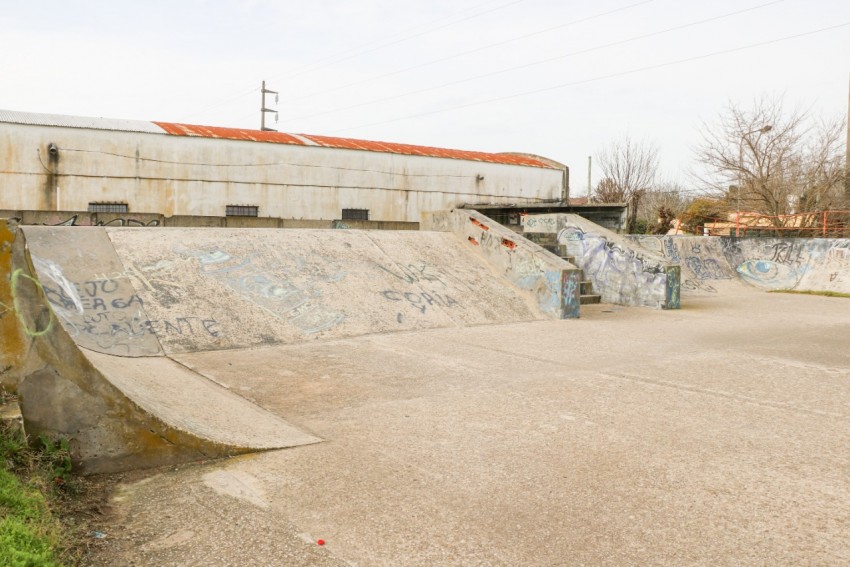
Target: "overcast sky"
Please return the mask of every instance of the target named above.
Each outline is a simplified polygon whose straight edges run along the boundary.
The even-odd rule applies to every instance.
[[[846,0],[276,0],[17,1],[0,0],[0,109],[252,128],[259,128],[260,81],[280,93],[278,107],[278,130],[496,152],[515,151],[539,154],[569,165],[573,197],[586,194],[588,155],[595,155],[606,142],[626,135],[655,142],[660,149],[664,177],[691,185],[687,172],[702,122],[713,122],[730,100],[746,105],[759,95],[780,95],[826,119],[847,113],[850,72],[850,1]],[[600,176],[593,168],[593,185]]]

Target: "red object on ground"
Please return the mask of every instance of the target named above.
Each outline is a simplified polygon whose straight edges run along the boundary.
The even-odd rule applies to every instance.
[[[320,546],[326,545],[325,544],[325,540],[322,539],[318,539],[316,543]]]

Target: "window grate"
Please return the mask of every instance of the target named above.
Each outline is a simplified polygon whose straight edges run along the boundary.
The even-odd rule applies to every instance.
[[[226,216],[237,216],[258,217],[258,206],[244,205],[226,205]]]
[[[88,213],[126,213],[130,211],[127,203],[104,203],[90,202],[88,205]]]
[[[341,220],[354,220],[369,221],[369,209],[347,209],[343,208],[342,211],[342,215]]]

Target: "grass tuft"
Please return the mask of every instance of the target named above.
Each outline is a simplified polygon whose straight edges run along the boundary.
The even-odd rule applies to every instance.
[[[63,526],[52,512],[52,508],[64,497],[65,485],[70,478],[70,462],[66,443],[39,439],[35,447],[30,447],[19,425],[9,421],[0,421],[0,565],[12,567],[58,567],[66,555]],[[0,405],[12,401],[13,397],[0,391]]]
[[[830,291],[799,290],[770,290],[770,293],[783,293],[794,294],[811,295],[831,297],[850,298],[850,294],[846,293]]]

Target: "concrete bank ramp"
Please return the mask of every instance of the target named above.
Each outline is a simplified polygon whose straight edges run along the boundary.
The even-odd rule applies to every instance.
[[[227,350],[234,359],[253,356],[251,348],[375,333],[546,319],[533,295],[510,284],[504,275],[473,253],[454,234],[434,232],[376,232],[335,230],[143,229],[91,227],[20,227],[11,253],[9,298],[14,308],[14,331],[40,362],[22,377],[18,389],[28,433],[70,437],[73,457],[83,472],[104,472],[305,444],[320,441],[177,361],[180,354]]]
[[[676,262],[670,262],[662,255],[652,253],[626,237],[615,233],[577,215],[560,213],[524,216],[522,221],[524,234],[540,236],[545,235],[554,240],[574,263],[583,270],[584,274],[592,283],[594,292],[600,294],[603,302],[666,309],[678,309],[680,305],[680,269]]]
[[[742,237],[660,236],[630,236],[631,239],[647,250],[664,256],[671,262],[680,263],[682,272],[681,292],[683,296],[708,296],[726,293],[765,290],[827,291],[850,293],[850,239],[772,238]]]

